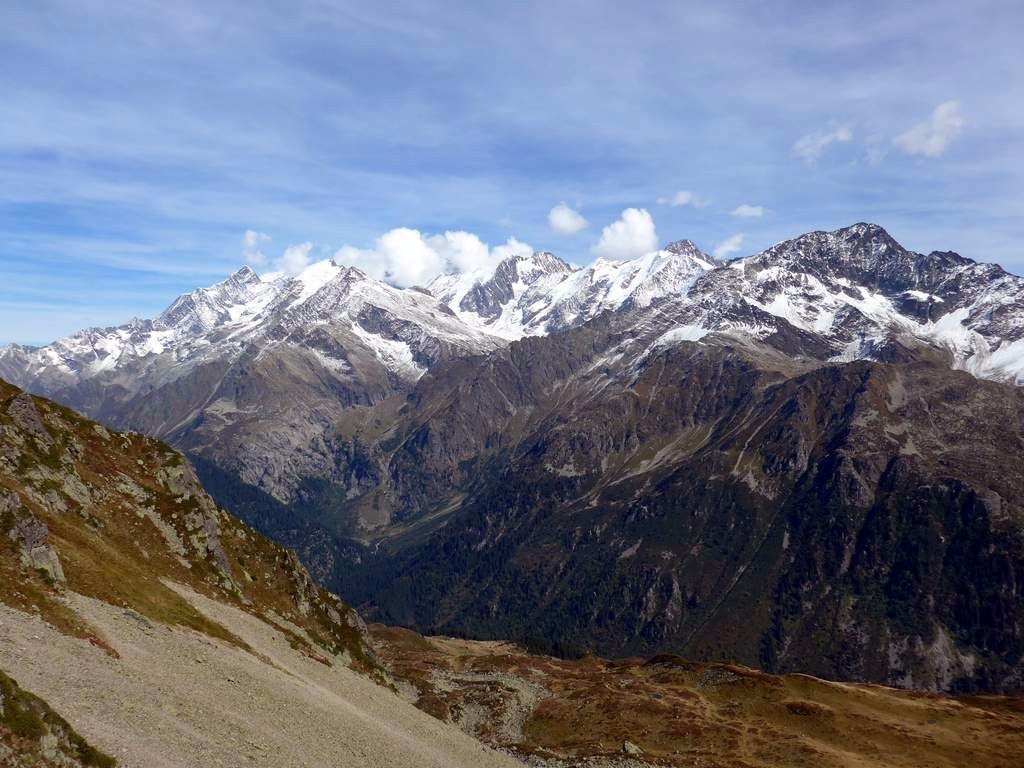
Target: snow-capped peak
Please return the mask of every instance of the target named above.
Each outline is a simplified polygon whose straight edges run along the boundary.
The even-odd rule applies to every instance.
[[[545,252],[507,258],[491,272],[442,276],[431,283],[428,288],[468,323],[509,339],[555,332],[584,322],[604,311],[633,306],[646,306],[659,298],[683,295],[700,275],[714,268],[716,264],[690,241],[678,241],[665,248],[632,260],[615,261],[599,258],[585,268],[574,268],[552,254]]]
[[[201,288],[179,297],[154,322],[154,327],[160,330],[177,330],[187,333],[202,333],[233,319],[232,310],[249,303],[267,292],[267,287],[250,267],[244,266],[225,280],[207,288]]]
[[[721,331],[763,338],[797,333],[800,349],[839,360],[870,356],[888,338],[907,335],[949,351],[955,365],[980,375],[1024,383],[1024,279],[949,252],[915,253],[904,248],[878,225],[861,223],[831,232],[814,232],[777,244],[760,253],[721,264],[705,254],[690,240],[678,240],[633,260],[598,260],[580,269],[547,252],[511,255],[489,269],[439,276],[425,288],[400,289],[330,259],[311,264],[295,277],[277,273],[260,276],[245,266],[224,280],[181,296],[154,320],[135,320],[118,328],[86,330],[37,350],[10,347],[0,352],[0,374],[24,386],[51,374],[59,381],[148,366],[150,358],[168,357],[172,366],[185,366],[197,360],[239,355],[248,345],[298,343],[327,360],[339,352],[315,348],[313,329],[322,328],[370,351],[399,376],[414,379],[435,359],[459,351],[477,353],[524,336],[554,333],[583,323],[603,312],[665,306],[679,325],[706,333]]]
[[[718,263],[715,258],[706,254],[692,241],[688,239],[681,239],[669,243],[664,246],[663,250],[670,253],[682,256],[686,256],[706,262],[711,263]]]

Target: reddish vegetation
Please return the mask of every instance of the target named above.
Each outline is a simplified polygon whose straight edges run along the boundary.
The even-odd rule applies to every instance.
[[[995,697],[948,697],[902,691],[879,686],[832,683],[802,675],[778,676],[727,663],[693,663],[667,654],[650,659],[605,660],[590,656],[571,661],[533,655],[511,644],[422,637],[407,630],[374,625],[370,629],[379,653],[398,677],[417,686],[420,708],[436,717],[460,724],[490,743],[538,756],[567,759],[622,756],[626,741],[642,750],[643,760],[651,765],[722,767],[788,766],[877,768],[966,765],[1012,768],[1016,755],[1024,754],[1024,700]],[[520,683],[540,691],[534,702],[525,702]]]

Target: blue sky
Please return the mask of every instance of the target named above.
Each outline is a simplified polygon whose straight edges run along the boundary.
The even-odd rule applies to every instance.
[[[372,267],[381,234],[403,226],[428,234],[468,230],[494,247],[513,237],[581,264],[592,259],[603,229],[629,208],[647,210],[660,242],[687,236],[704,248],[743,255],[802,232],[874,220],[915,250],[950,249],[1024,273],[1024,7],[1019,2],[845,3],[515,2],[251,2],[6,0],[0,7],[0,341],[45,342],[79,328],[154,314],[180,292],[218,280],[245,262],[244,232],[260,232],[261,269],[274,269],[286,247],[309,243],[303,258],[327,257],[346,245]],[[548,212],[562,201],[589,223],[574,233],[552,230]]]

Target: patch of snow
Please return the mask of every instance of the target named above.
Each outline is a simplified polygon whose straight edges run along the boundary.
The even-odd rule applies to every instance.
[[[353,323],[352,330],[374,353],[383,365],[389,370],[410,380],[417,380],[427,371],[415,361],[412,351],[408,344],[402,341],[388,339],[376,334],[371,333],[360,327],[357,323]]]
[[[687,341],[697,341],[703,338],[710,333],[710,331],[698,325],[686,325],[674,328],[664,333],[654,342],[654,346],[668,346]]]

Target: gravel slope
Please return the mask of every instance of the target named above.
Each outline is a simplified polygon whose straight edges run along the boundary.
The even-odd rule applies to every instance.
[[[96,746],[117,757],[125,768],[191,768],[195,766],[356,767],[474,768],[522,766],[515,760],[487,749],[473,739],[419,711],[388,690],[339,665],[330,668],[294,652],[280,633],[246,613],[177,587],[195,606],[249,644],[264,660],[191,631],[151,623],[132,612],[72,593],[67,596],[72,608],[100,631],[121,658],[116,660],[85,641],[62,635],[37,617],[0,605],[0,666],[25,688],[44,698]]]

